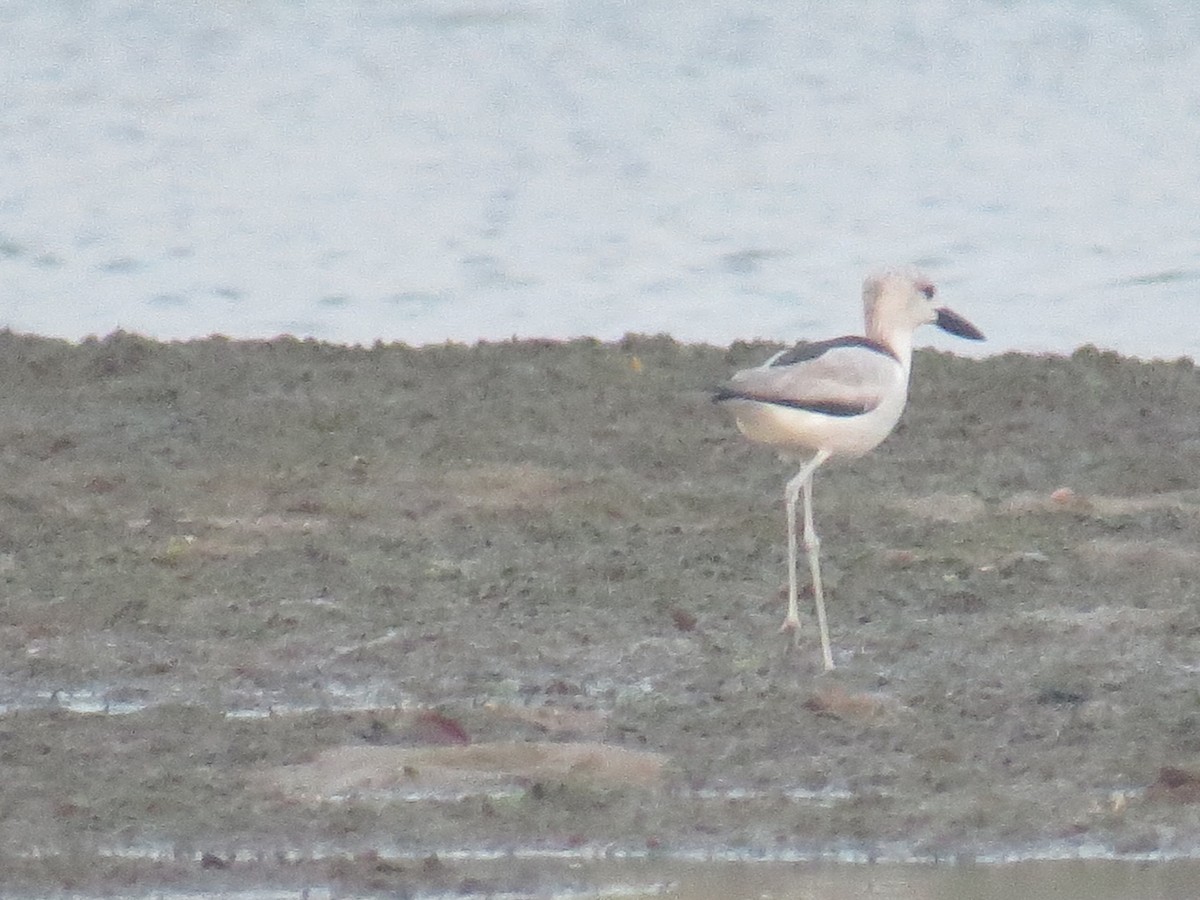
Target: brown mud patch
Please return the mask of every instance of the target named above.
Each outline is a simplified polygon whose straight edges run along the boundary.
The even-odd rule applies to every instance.
[[[655,787],[660,783],[666,756],[595,743],[511,741],[478,743],[465,746],[418,747],[344,746],[322,750],[314,761],[271,769],[259,782],[260,787],[314,802],[369,794],[377,799],[390,793],[433,798],[448,794],[483,794],[498,788],[521,788],[536,784],[554,783],[625,787]]]
[[[95,883],[113,849],[153,845],[197,878],[201,859],[266,858],[328,846],[361,861],[384,845],[417,859],[447,848],[630,848],[658,853],[903,854],[931,858],[1034,847],[1170,856],[1200,852],[1200,810],[1186,774],[1200,769],[1200,588],[1195,547],[1200,546],[1200,378],[1189,361],[1143,363],[1085,349],[1068,358],[1008,355],[977,361],[919,352],[910,407],[896,433],[869,458],[826,466],[816,480],[816,505],[838,670],[823,675],[811,620],[794,652],[780,635],[785,465],[740,439],[703,390],[774,348],[682,346],[664,338],[462,346],[345,348],[304,341],[156,343],[125,334],[77,345],[0,334],[0,588],[0,884],[39,862],[47,884]],[[503,797],[461,790],[453,798],[343,797],[313,805],[263,785],[269,775],[354,753],[468,753],[481,746],[589,745],[661,760],[660,785],[574,779],[553,768],[507,771]],[[363,886],[390,875],[345,862],[338,884]],[[303,883],[331,883],[324,862]]]

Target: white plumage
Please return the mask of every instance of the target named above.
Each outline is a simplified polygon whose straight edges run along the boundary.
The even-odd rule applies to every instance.
[[[831,456],[862,456],[880,443],[894,429],[906,404],[912,353],[913,331],[922,324],[934,324],[954,335],[980,341],[984,334],[960,316],[934,304],[935,288],[929,280],[913,269],[893,269],[866,277],[863,287],[866,334],[806,344],[776,354],[761,365],[737,372],[713,399],[732,413],[740,431],[752,440],[778,448],[786,454],[810,453],[814,454],[784,489],[789,537],[789,604],[782,630],[798,633],[795,508],[801,491],[804,497],[804,543],[810,563],[825,669],[833,668],[819,567],[819,542],[812,521],[811,483],[814,471]]]

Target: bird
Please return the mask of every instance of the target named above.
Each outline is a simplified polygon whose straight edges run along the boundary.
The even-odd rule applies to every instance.
[[[835,668],[829,638],[820,570],[819,541],[813,524],[812,487],[814,472],[831,457],[862,457],[881,443],[893,430],[906,406],[915,329],[929,323],[957,337],[975,341],[985,340],[983,333],[965,318],[935,302],[936,287],[923,273],[911,267],[896,267],[872,273],[865,278],[862,291],[866,333],[804,343],[777,353],[758,366],[738,371],[712,395],[713,402],[732,413],[739,431],[752,441],[771,446],[787,459],[808,456],[798,473],[787,482],[784,491],[788,534],[788,610],[780,632],[791,632],[794,646],[798,641],[796,505],[803,495],[803,542],[809,563],[825,671]]]

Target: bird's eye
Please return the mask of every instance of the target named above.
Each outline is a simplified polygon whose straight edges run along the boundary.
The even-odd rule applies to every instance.
[[[936,290],[935,286],[929,283],[925,283],[919,286],[920,291],[927,299],[931,299],[935,296]]]

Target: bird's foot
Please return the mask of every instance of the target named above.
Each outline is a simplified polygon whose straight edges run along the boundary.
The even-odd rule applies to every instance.
[[[791,643],[793,647],[798,645],[801,624],[799,618],[790,615],[786,617],[779,630],[781,634],[790,634],[792,638]]]

